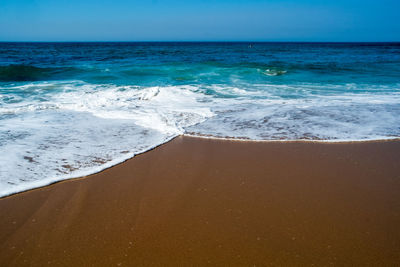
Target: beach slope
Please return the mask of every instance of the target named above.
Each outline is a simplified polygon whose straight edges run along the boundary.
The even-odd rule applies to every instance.
[[[0,266],[206,266],[328,266],[397,266],[400,262],[400,141],[340,143],[286,142],[248,142],[178,137],[168,143],[100,173],[86,177],[62,182],[0,199]]]

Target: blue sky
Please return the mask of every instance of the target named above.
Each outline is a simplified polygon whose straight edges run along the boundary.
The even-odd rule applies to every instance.
[[[400,41],[400,0],[259,0],[140,0],[0,0],[0,41],[243,41],[247,40],[252,41]]]

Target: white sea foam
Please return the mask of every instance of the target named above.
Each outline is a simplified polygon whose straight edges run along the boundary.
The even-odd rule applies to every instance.
[[[146,88],[111,86],[100,86],[76,82],[70,83],[59,83],[56,88],[57,92],[43,97],[39,102],[33,95],[22,102],[10,103],[2,103],[0,107],[0,151],[0,196],[6,195],[69,178],[89,174],[113,165],[133,156],[163,143],[184,132],[184,128],[201,122],[213,115],[209,107],[202,105],[197,99],[200,95],[188,87],[180,88],[173,87],[153,88]],[[35,88],[39,84],[31,84]]]
[[[343,93],[343,89],[333,85],[324,90],[316,85],[283,85],[255,84],[248,88],[221,85],[146,87],[91,84],[79,81],[34,83],[7,87],[9,94],[0,94],[0,197],[61,180],[93,173],[116,164],[161,144],[180,134],[188,134],[226,138],[239,138],[255,140],[321,140],[340,141],[386,139],[400,137],[400,93],[394,89],[388,94],[385,87],[373,89],[373,93],[357,93],[353,87],[350,93]]]

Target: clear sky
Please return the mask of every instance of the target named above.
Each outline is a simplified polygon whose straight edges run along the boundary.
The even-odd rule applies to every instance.
[[[252,41],[400,41],[400,0],[0,0],[0,41],[243,41],[247,40]]]

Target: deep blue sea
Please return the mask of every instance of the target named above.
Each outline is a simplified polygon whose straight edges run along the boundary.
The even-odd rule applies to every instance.
[[[68,178],[94,173],[168,141],[177,135],[186,134],[218,138],[231,138],[257,140],[318,140],[327,141],[391,139],[400,137],[400,44],[392,43],[0,43],[0,197]]]

